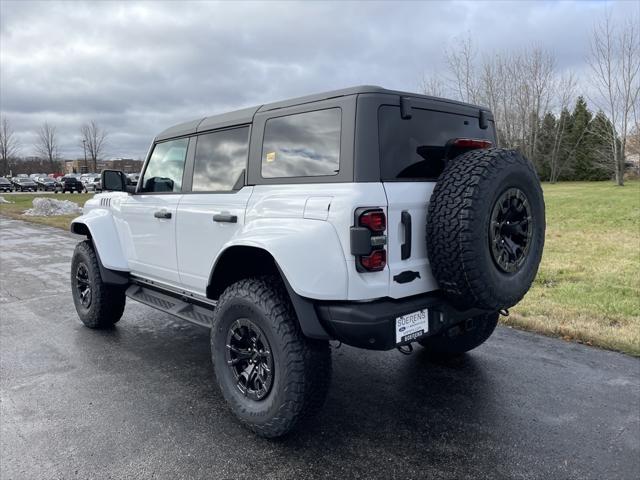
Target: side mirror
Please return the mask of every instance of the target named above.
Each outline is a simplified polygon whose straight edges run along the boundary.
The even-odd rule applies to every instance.
[[[103,170],[101,173],[101,186],[103,191],[120,191],[127,192],[126,183],[126,176],[123,171],[115,170]]]

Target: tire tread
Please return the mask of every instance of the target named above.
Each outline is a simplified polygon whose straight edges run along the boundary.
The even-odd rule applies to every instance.
[[[262,423],[254,423],[248,420],[248,411],[227,390],[218,375],[218,383],[223,394],[243,424],[261,436],[269,438],[278,437],[287,433],[297,425],[313,416],[323,405],[329,388],[332,369],[330,348],[328,342],[308,339],[303,336],[290,300],[281,280],[272,275],[245,279],[230,285],[220,297],[216,311],[228,302],[238,298],[243,298],[257,306],[273,326],[273,330],[281,339],[284,360],[281,372],[277,372],[284,380],[285,399],[274,416],[269,421]],[[215,329],[215,318],[212,333]],[[212,358],[216,358],[212,351]]]
[[[494,311],[512,306],[520,300],[524,294],[505,299],[504,292],[495,291],[494,287],[486,282],[477,251],[477,233],[474,229],[474,219],[481,215],[488,214],[479,205],[495,191],[492,182],[499,172],[509,166],[515,166],[524,170],[536,186],[537,194],[542,199],[542,193],[536,172],[531,163],[517,151],[494,148],[493,149],[473,150],[457,157],[448,163],[438,180],[429,203],[426,227],[426,238],[427,250],[433,273],[443,293],[458,306],[464,308],[472,306]]]
[[[92,244],[91,240],[86,240],[77,244],[73,256],[73,260],[82,256],[88,265],[89,273],[92,277],[92,302],[91,306],[88,310],[82,309],[76,305],[79,316],[85,326],[95,329],[107,328],[112,326],[119,321],[123,314],[126,303],[126,297],[123,289],[120,287],[104,284],[101,279],[99,261]],[[74,286],[75,263],[72,259],[71,280]]]

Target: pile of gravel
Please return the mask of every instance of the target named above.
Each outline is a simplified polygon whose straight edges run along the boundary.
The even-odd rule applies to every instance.
[[[58,200],[47,198],[38,197],[38,198],[33,199],[33,208],[29,209],[24,212],[24,215],[31,216],[54,216],[72,214],[76,213],[81,214],[83,209],[77,204],[68,200]]]

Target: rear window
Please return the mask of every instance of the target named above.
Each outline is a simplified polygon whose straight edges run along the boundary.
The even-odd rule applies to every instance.
[[[436,180],[444,168],[447,142],[456,138],[470,138],[494,140],[493,129],[491,125],[485,130],[480,129],[477,117],[413,108],[411,119],[402,119],[399,106],[381,106],[378,113],[381,171],[382,181],[423,180]]]
[[[332,176],[339,173],[340,136],[341,126],[341,111],[338,107],[330,109],[308,112],[269,119],[266,121],[262,155],[262,166],[261,170],[263,178],[304,177],[317,176]]]

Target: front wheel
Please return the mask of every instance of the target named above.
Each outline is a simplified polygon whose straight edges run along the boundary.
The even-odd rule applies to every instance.
[[[484,343],[491,336],[497,325],[500,313],[496,312],[476,316],[439,334],[417,341],[431,353],[440,356],[457,356],[474,349]]]
[[[85,240],[77,245],[73,254],[71,268],[71,284],[73,300],[79,317],[86,327],[97,329],[110,327],[119,321],[124,311],[126,299],[123,287],[106,284],[102,281],[100,273],[98,259],[90,240]]]
[[[215,311],[211,335],[211,351],[214,368],[219,386],[232,411],[244,425],[261,436],[271,438],[282,436],[290,431],[303,419],[318,411],[324,402],[330,382],[331,372],[331,360],[328,342],[308,339],[303,336],[290,301],[280,279],[273,277],[262,277],[242,280],[228,287],[221,296]]]

